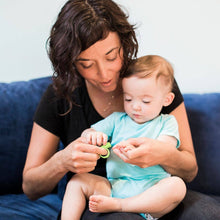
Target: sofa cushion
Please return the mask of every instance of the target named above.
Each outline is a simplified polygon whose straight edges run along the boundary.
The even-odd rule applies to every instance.
[[[185,94],[184,97],[190,124],[198,165],[199,168],[197,177],[189,184],[189,188],[203,192],[208,194],[212,194],[220,196],[220,189],[219,185],[220,181],[219,161],[220,155],[220,140],[219,142],[220,134],[220,93],[212,93],[208,94]]]
[[[31,132],[33,120],[33,116],[38,103],[44,91],[50,82],[50,78],[46,77],[42,78],[28,81],[24,81],[9,83],[0,83],[0,163],[1,161],[0,170],[0,194],[5,194],[18,193],[22,192],[22,173],[24,165]]]
[[[4,195],[0,196],[0,219],[3,220],[49,220],[56,219],[61,209],[62,203],[62,202],[58,197],[57,195],[53,194],[48,195],[41,198],[35,201],[32,201],[27,198],[24,194],[16,195],[8,194],[10,195]]]
[[[171,212],[159,219],[162,220],[215,220],[219,219],[220,213],[220,204],[216,199],[211,196],[201,193],[190,190],[189,189],[183,201]]]

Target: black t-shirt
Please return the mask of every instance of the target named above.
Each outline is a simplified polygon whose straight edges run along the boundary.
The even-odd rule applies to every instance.
[[[66,100],[57,98],[54,92],[52,85],[48,87],[41,100],[35,113],[34,120],[36,123],[45,129],[59,137],[62,142],[64,146],[66,146],[77,138],[81,136],[81,132],[103,118],[98,113],[95,109],[89,97],[85,83],[83,85],[75,90],[72,97],[74,100],[75,104],[72,109],[68,114],[63,115],[69,108],[68,102]],[[175,93],[175,97],[171,105],[162,109],[162,113],[169,113],[173,110],[180,104],[184,101],[181,93],[175,81],[173,92]],[[95,171],[91,172],[97,174],[104,176],[106,175],[105,170],[105,159],[99,159]]]

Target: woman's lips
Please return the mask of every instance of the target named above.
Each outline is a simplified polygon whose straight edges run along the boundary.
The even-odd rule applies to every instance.
[[[112,80],[108,80],[110,81],[101,82],[102,85],[105,86],[109,86],[111,84]]]

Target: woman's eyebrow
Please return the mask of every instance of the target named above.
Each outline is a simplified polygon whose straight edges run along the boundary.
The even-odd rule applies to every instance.
[[[82,58],[78,58],[78,59],[75,60],[77,61],[90,61],[91,59]],[[121,47],[117,47],[113,48],[106,53],[104,54],[107,55],[109,54],[116,49],[120,48]]]
[[[76,59],[76,61],[90,61],[90,59],[81,58],[77,58],[79,59]]]
[[[106,55],[110,54],[113,50],[120,48],[121,47],[117,47],[113,48],[104,55]]]

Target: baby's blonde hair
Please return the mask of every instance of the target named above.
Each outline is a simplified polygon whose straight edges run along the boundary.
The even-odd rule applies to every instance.
[[[174,71],[172,66],[167,60],[162,57],[158,55],[147,55],[136,59],[131,62],[124,76],[126,78],[133,76],[138,76],[136,77],[143,78],[153,76],[155,76],[157,81],[158,77],[159,78],[163,79],[164,85],[168,87],[169,87],[170,91],[172,91],[174,80]]]

